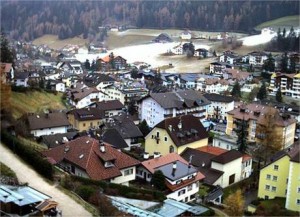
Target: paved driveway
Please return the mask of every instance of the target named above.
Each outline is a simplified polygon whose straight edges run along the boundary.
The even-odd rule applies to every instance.
[[[79,204],[67,195],[62,192],[53,185],[50,184],[43,180],[43,178],[27,165],[20,160],[17,155],[14,154],[0,142],[0,161],[10,167],[16,174],[20,182],[26,182],[32,187],[52,197],[52,199],[59,203],[58,209],[62,211],[62,216],[83,217],[88,217],[93,216],[87,211]]]

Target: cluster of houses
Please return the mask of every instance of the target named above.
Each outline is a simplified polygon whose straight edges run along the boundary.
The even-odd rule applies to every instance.
[[[274,105],[262,101],[249,104],[235,102],[233,97],[223,95],[236,81],[249,91],[254,87],[250,83],[253,79],[253,74],[236,68],[237,63],[243,62],[256,66],[261,66],[268,55],[261,52],[252,52],[242,58],[230,51],[226,51],[219,57],[219,61],[210,64],[210,74],[175,74],[161,73],[161,86],[170,87],[170,91],[156,92],[148,90],[147,81],[156,78],[157,72],[149,70],[139,70],[142,79],[133,79],[128,69],[128,63],[123,57],[110,55],[98,59],[99,71],[87,71],[79,60],[61,59],[56,64],[46,63],[41,64],[41,72],[31,71],[22,72],[16,71],[9,64],[1,64],[1,80],[19,86],[27,87],[38,84],[44,79],[44,87],[48,86],[53,90],[66,93],[67,101],[72,108],[67,111],[47,111],[43,113],[29,113],[23,117],[32,136],[49,148],[41,153],[51,163],[74,175],[128,186],[132,180],[142,180],[150,183],[156,171],[161,171],[164,175],[166,187],[165,193],[167,198],[187,203],[198,198],[199,187],[204,184],[218,190],[204,199],[218,204],[222,202],[222,189],[250,177],[253,171],[252,163],[254,159],[248,154],[238,151],[236,130],[237,122],[242,120],[247,122],[248,142],[260,142],[256,132],[259,125],[263,125],[263,121],[268,112],[274,111],[274,130],[281,136],[282,148],[261,171],[258,197],[269,199],[279,196],[286,197],[286,208],[299,211],[300,203],[299,164],[299,145],[295,145],[296,125],[299,121],[299,109],[290,106]],[[279,87],[284,94],[299,99],[300,83],[299,74],[272,74],[269,89],[272,95]],[[209,142],[209,129],[203,123],[209,119],[223,120],[224,132],[215,132],[215,137]],[[144,120],[150,128],[150,132],[144,136],[138,126]],[[143,147],[143,153],[136,159],[126,153],[136,150],[134,149]],[[135,116],[129,113],[132,101],[136,110]],[[162,40],[167,40],[166,35],[161,35]],[[113,67],[115,72],[107,74]]]

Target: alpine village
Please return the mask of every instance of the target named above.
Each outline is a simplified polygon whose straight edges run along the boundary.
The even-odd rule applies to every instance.
[[[143,0],[85,1],[7,0],[0,3],[1,17],[1,57],[0,62],[1,96],[0,191],[0,216],[12,217],[21,216],[69,217],[112,216],[161,217],[190,216],[300,216],[300,156],[299,152],[300,116],[300,13],[299,1],[233,1],[215,0],[205,1],[179,0],[153,1]]]

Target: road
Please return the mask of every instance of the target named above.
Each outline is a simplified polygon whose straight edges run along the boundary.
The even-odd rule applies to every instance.
[[[60,210],[62,210],[62,216],[83,217],[88,217],[93,216],[87,211],[78,203],[58,189],[55,186],[48,183],[38,174],[32,169],[28,167],[25,163],[21,161],[19,157],[13,153],[0,142],[0,161],[10,167],[16,174],[19,181],[24,183],[28,183],[30,187],[32,187],[52,197],[52,199],[59,203],[58,208]]]

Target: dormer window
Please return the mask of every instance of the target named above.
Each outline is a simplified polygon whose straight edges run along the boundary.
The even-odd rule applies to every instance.
[[[106,161],[104,164],[105,168],[113,167],[115,165],[110,161]]]

